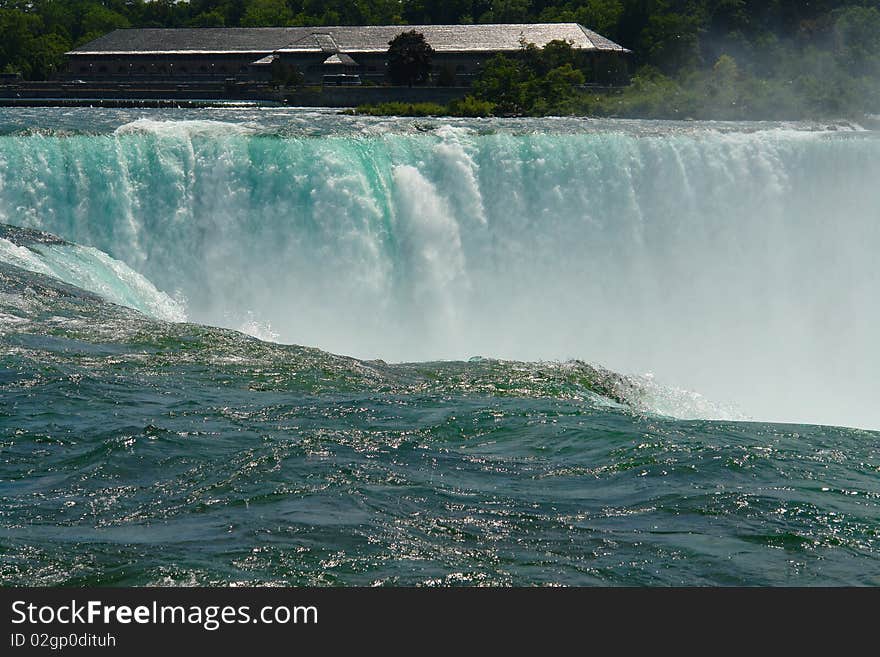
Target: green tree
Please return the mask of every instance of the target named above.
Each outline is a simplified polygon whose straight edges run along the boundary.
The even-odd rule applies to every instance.
[[[30,79],[43,80],[53,77],[64,65],[64,55],[71,47],[70,41],[63,36],[53,33],[38,36],[30,41],[28,47],[30,69],[27,74]]]
[[[102,35],[115,29],[131,27],[131,23],[125,16],[101,5],[94,4],[86,11],[81,20],[81,32],[85,35]]]
[[[15,8],[5,9],[0,5],[0,48],[0,66],[12,72],[18,72],[25,76],[29,76],[31,67],[27,57],[27,48],[40,29],[40,22],[39,17]]]
[[[284,26],[292,24],[295,16],[284,0],[250,0],[240,22],[242,27],[261,27]]]
[[[519,115],[525,113],[527,106],[525,84],[531,81],[533,77],[523,64],[501,54],[498,54],[488,61],[484,66],[478,79],[474,81],[473,86],[476,98],[493,103],[497,113],[507,115]]]
[[[835,51],[842,63],[857,73],[862,74],[870,73],[880,62],[880,11],[875,7],[851,7],[840,12],[836,19],[833,30]]]
[[[226,23],[224,14],[218,10],[214,10],[212,11],[200,13],[189,21],[188,25],[192,27],[209,27],[213,28],[220,27],[224,27]]]
[[[737,118],[742,108],[737,107],[739,99],[739,87],[741,75],[737,62],[733,57],[725,54],[719,57],[713,67],[706,86],[707,90],[705,97],[707,107],[710,107],[712,112],[722,118]]]
[[[702,30],[701,17],[695,14],[663,13],[651,16],[641,36],[641,44],[645,54],[651,62],[666,72],[674,72],[687,68],[696,66],[700,63],[699,54],[699,36]]]
[[[403,21],[401,17],[402,3],[398,0],[355,0],[354,4],[361,18],[360,23],[365,24],[399,24]]]
[[[585,84],[585,77],[583,72],[573,67],[569,62],[562,66],[552,69],[540,81],[540,90],[542,97],[549,100],[549,107],[557,110],[568,106],[575,97],[575,87]]]
[[[538,17],[541,22],[576,22],[603,35],[613,39],[617,37],[619,24],[624,12],[624,4],[619,0],[575,0],[574,2],[570,1],[561,7],[555,2],[543,9]]]
[[[474,5],[481,4],[472,0],[408,0],[402,3],[402,16],[407,22],[417,24],[453,24],[462,23],[465,16],[472,20]],[[489,5],[488,0],[483,2],[485,6],[481,11],[486,11]]]
[[[480,16],[479,22],[484,23],[517,23],[528,22],[529,18],[530,0],[492,0],[491,9],[487,12]]]
[[[544,72],[569,64],[576,69],[581,65],[580,55],[573,47],[572,41],[552,40],[540,49],[540,59],[544,68]]]
[[[411,30],[400,34],[389,42],[388,57],[388,73],[393,82],[410,86],[425,82],[430,74],[434,52],[433,48],[426,41],[423,34]]]

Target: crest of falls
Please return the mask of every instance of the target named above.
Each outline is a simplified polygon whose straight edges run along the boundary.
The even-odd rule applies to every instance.
[[[126,271],[128,285],[107,298],[150,312],[150,305],[123,296],[140,290],[153,299],[153,316],[178,320],[184,315],[172,297],[185,299],[188,319],[365,358],[392,360],[460,359],[475,355],[528,360],[577,358],[638,375],[736,405],[755,419],[818,422],[880,428],[878,254],[880,245],[880,141],[871,133],[812,132],[795,128],[641,131],[628,127],[567,133],[544,130],[521,134],[446,127],[424,132],[278,136],[215,121],[138,121],[108,135],[15,134],[0,137],[0,222],[49,231],[83,246],[42,245],[37,270],[94,290],[96,271]],[[3,259],[32,257],[13,244],[0,242]],[[79,282],[70,279],[71,256],[80,259]]]
[[[58,279],[99,295],[110,302],[135,309],[152,318],[166,321],[181,322],[186,321],[186,313],[181,303],[159,290],[146,278],[123,263],[94,248],[68,243],[49,235],[23,230],[0,224],[0,262]]]

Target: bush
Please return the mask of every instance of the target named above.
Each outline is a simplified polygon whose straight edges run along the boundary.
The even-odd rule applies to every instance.
[[[450,101],[447,109],[450,115],[462,117],[481,117],[492,116],[495,111],[495,105],[488,101],[480,100],[470,95],[462,99]]]
[[[389,102],[375,105],[361,105],[357,107],[357,114],[376,116],[414,116],[418,117],[435,116],[440,116],[448,114],[444,106],[434,103],[417,103]]]

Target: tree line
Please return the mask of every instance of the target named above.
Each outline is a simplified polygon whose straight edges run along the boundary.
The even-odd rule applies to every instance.
[[[618,94],[558,95],[560,77],[575,84],[586,71],[556,71],[550,81],[544,78],[558,67],[545,70],[526,56],[495,60],[477,98],[510,109],[509,98],[491,98],[489,76],[506,75],[510,85],[525,85],[518,91],[506,90],[507,95],[523,92],[517,111],[536,113],[555,111],[586,111],[611,114],[661,116],[775,114],[826,114],[877,111],[880,74],[880,9],[876,0],[572,0],[0,0],[0,71],[35,80],[49,78],[63,65],[63,53],[114,29],[126,27],[191,27],[520,22],[578,22],[633,50],[633,86]]]

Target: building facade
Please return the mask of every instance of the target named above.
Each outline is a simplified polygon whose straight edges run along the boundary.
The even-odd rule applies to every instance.
[[[295,69],[303,75],[307,84],[320,84],[331,76],[357,76],[358,81],[387,84],[387,53],[390,41],[401,32],[412,30],[422,33],[434,50],[432,77],[459,86],[467,86],[480,71],[484,62],[498,53],[515,53],[529,42],[541,47],[554,40],[566,41],[585,57],[588,82],[613,84],[625,81],[629,50],[576,23],[545,24],[342,26],[271,28],[124,29],[114,31],[67,53],[67,78],[88,81],[146,82],[154,81],[186,83],[223,80],[249,81],[270,80],[280,68]]]

